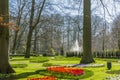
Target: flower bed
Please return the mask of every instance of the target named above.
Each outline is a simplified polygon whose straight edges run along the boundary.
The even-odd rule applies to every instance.
[[[84,70],[80,68],[76,68],[70,67],[58,66],[60,67],[48,67],[47,70],[49,71],[61,73],[64,73],[76,76],[81,75],[84,73]]]
[[[26,80],[58,80],[53,76],[44,76],[46,77],[38,78],[32,78]]]

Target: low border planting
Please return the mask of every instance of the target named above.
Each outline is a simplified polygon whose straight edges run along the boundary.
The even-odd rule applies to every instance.
[[[24,68],[28,66],[27,64],[12,64],[10,65],[14,68]]]
[[[47,62],[50,60],[45,58],[41,58],[39,59],[33,59],[29,61],[35,63],[40,63]]]

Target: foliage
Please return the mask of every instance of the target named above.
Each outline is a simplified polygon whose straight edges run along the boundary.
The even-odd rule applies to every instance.
[[[53,55],[55,55],[55,52],[53,48],[50,48],[49,52]]]
[[[66,52],[66,56],[69,57],[74,57],[74,56],[78,57],[82,57],[82,54],[84,53],[80,52]]]
[[[28,66],[27,64],[12,64],[10,65],[14,68],[24,68]]]
[[[43,63],[43,65],[41,66],[45,67],[54,66],[58,66],[52,63]]]
[[[120,74],[120,70],[109,70],[111,71],[107,71],[106,73],[111,74]]]
[[[12,74],[0,74],[0,80],[12,80],[10,79],[9,79],[11,75]]]
[[[60,56],[56,56],[55,59],[57,61],[73,61],[80,60],[80,58],[76,57],[68,57]]]
[[[94,52],[93,51],[93,55],[94,57],[103,58],[120,58],[120,50],[112,50],[110,51],[106,51],[102,52],[104,51],[98,52],[100,51],[96,52],[98,51]]]
[[[50,60],[46,58],[41,58],[39,59],[31,59],[30,62],[36,63],[40,63],[47,62]]]
[[[9,27],[9,28],[14,30],[16,31],[20,30],[19,29],[18,25],[17,27],[14,26],[16,26],[14,22],[5,23],[7,22],[5,22],[2,16],[0,16],[0,25],[4,26],[5,27]]]
[[[48,48],[45,52],[44,54],[43,52],[43,56],[54,56],[56,53],[53,48],[49,47]]]

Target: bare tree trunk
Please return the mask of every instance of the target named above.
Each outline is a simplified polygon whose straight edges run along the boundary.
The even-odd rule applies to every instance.
[[[36,27],[34,35],[34,43],[33,52],[36,53],[37,51],[37,34],[38,32]]]
[[[21,43],[21,39],[26,29],[26,27],[24,27],[23,32],[22,30],[18,37],[17,42],[16,49],[18,49],[19,48]]]
[[[9,28],[7,27],[3,27],[5,26],[0,25],[0,73],[4,74],[9,73],[13,73],[14,71],[10,65],[9,62],[8,53],[9,39]],[[5,22],[8,23],[9,21],[8,14],[9,16],[8,7],[9,3],[8,5],[9,0],[0,0],[0,15],[4,15],[2,16]]]
[[[17,43],[18,31],[15,31],[15,36],[13,41],[12,54],[15,54],[16,48]]]
[[[25,6],[25,1],[23,4],[19,5],[18,6],[18,13],[17,22],[17,26],[20,26],[22,14],[23,14],[23,10]],[[13,41],[12,54],[15,54],[16,48],[17,50],[18,40],[18,32],[20,31],[15,31],[14,41]],[[21,6],[23,7],[20,7]]]
[[[118,48],[120,51],[120,28],[116,28],[118,29],[117,33],[118,43]]]
[[[25,58],[30,58],[30,54],[31,44],[31,40],[34,29],[36,28],[40,20],[41,14],[46,0],[43,0],[42,6],[40,8],[37,18],[36,22],[35,22],[33,26],[34,19],[35,7],[34,9],[35,5],[35,0],[32,0],[31,12],[30,19],[29,27],[29,31],[27,39],[27,43],[26,46],[27,46],[25,54]]]
[[[29,31],[27,39],[27,43],[26,46],[27,44],[26,51],[25,58],[30,58],[30,54],[31,44],[32,35],[33,29],[29,30]]]
[[[70,34],[70,20],[68,20],[67,33],[67,37],[68,45],[67,43],[68,47],[68,53],[70,50],[70,38],[69,40]],[[68,17],[68,19],[69,19],[69,18]]]
[[[86,64],[90,63],[95,62],[92,56],[91,43],[91,0],[84,0],[84,16],[83,29],[83,54],[82,58],[80,62],[82,64]]]

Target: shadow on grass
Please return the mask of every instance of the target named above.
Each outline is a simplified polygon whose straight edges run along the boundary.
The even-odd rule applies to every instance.
[[[38,70],[34,72],[27,72],[15,75],[13,75],[10,77],[11,78],[7,80],[15,80],[23,78],[28,78],[26,77],[38,74],[46,76],[54,76],[58,78],[59,79],[68,79],[72,80],[83,79],[88,78],[94,75],[94,73],[92,71],[88,70],[85,69],[85,73],[83,75],[77,76],[69,75],[65,74],[61,74],[57,73],[59,74],[48,72],[50,71],[42,70]],[[63,75],[64,75],[64,76],[63,77]]]
[[[105,73],[112,74],[120,74],[120,70],[110,70],[112,71],[108,71]]]
[[[12,78],[14,80],[23,78],[27,78],[29,76],[37,74],[36,72],[24,72],[26,73],[22,73],[17,75],[13,75],[9,78]]]

